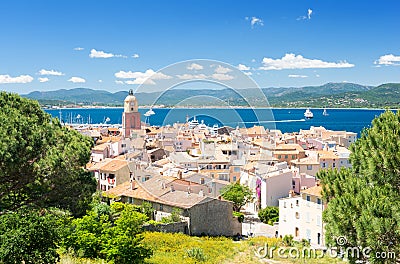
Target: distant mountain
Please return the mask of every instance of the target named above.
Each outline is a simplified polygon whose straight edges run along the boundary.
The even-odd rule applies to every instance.
[[[281,107],[371,107],[398,106],[400,102],[400,84],[389,83],[375,87],[362,85],[351,83],[329,83],[319,86],[309,86],[297,88],[293,87],[287,88],[263,88],[261,89],[268,100],[270,106]],[[240,106],[266,106],[265,101],[260,99],[261,95],[259,89],[253,88],[249,89],[240,89],[238,93],[230,89],[223,89],[219,90],[205,89],[190,90],[184,89],[173,89],[165,92],[137,93],[135,95],[141,105],[190,106],[233,105]],[[122,91],[114,93],[102,90],[96,90],[85,88],[75,88],[73,89],[63,89],[52,91],[40,92],[36,91],[22,96],[37,100],[44,105],[65,105],[72,104],[121,106],[128,92]]]
[[[291,107],[302,107],[306,106],[321,107],[362,107],[375,108],[379,107],[400,108],[400,84],[396,83],[387,83],[366,90],[350,91],[329,95],[319,96],[313,96],[306,100],[293,100],[289,102],[285,102],[283,105]]]

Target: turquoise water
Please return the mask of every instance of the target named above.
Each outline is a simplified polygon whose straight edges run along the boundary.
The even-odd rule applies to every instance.
[[[191,120],[195,115],[199,123],[202,119],[205,124],[212,126],[213,124],[232,126],[230,127],[250,127],[256,124],[262,125],[271,129],[279,129],[283,132],[293,132],[302,129],[309,129],[310,126],[323,126],[328,129],[337,130],[343,130],[360,133],[363,128],[369,127],[373,118],[381,114],[385,110],[367,109],[328,109],[328,116],[322,115],[323,109],[310,109],[314,114],[314,118],[309,120],[304,119],[304,109],[209,109],[198,108],[192,109],[178,108],[176,109],[152,109],[156,114],[148,118],[149,124],[158,126],[172,124],[175,122],[186,122],[187,115]],[[110,124],[121,124],[123,108],[104,108],[88,109],[78,108],[76,109],[62,109],[61,114],[63,122],[87,123],[90,117],[90,123],[104,123],[108,117]],[[60,116],[60,110],[45,110],[56,118]],[[148,109],[140,109],[139,111],[142,115],[142,120],[147,119],[144,115]]]

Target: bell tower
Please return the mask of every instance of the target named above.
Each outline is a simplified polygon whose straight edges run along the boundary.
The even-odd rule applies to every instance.
[[[140,114],[138,111],[138,103],[136,98],[133,94],[133,90],[131,89],[130,88],[128,96],[125,98],[124,103],[124,111],[122,115],[123,137],[127,138],[131,136],[131,130],[134,129],[141,129],[141,125]]]

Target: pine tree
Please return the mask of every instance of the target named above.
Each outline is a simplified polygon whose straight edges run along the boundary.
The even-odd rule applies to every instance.
[[[351,169],[321,171],[318,175],[322,182],[323,188],[323,195],[328,204],[323,216],[326,223],[326,231],[327,243],[331,245],[345,248],[352,247],[358,247],[362,249],[372,249],[368,254],[352,255],[347,256],[352,264],[357,260],[372,263],[395,263],[400,257],[400,130],[400,112],[387,111],[372,121],[372,127],[364,130],[361,136],[351,147],[352,152],[350,159],[352,165]],[[337,237],[345,237],[345,243],[337,241]],[[382,258],[383,253],[386,257]]]

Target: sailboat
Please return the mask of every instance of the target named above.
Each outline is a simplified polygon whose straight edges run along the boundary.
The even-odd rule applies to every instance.
[[[151,108],[143,115],[146,117],[145,122],[147,124],[151,123],[150,122],[149,120],[150,116],[154,115],[155,113]]]
[[[324,115],[322,116],[328,116],[329,114],[328,115],[327,111],[325,107],[322,114]]]

